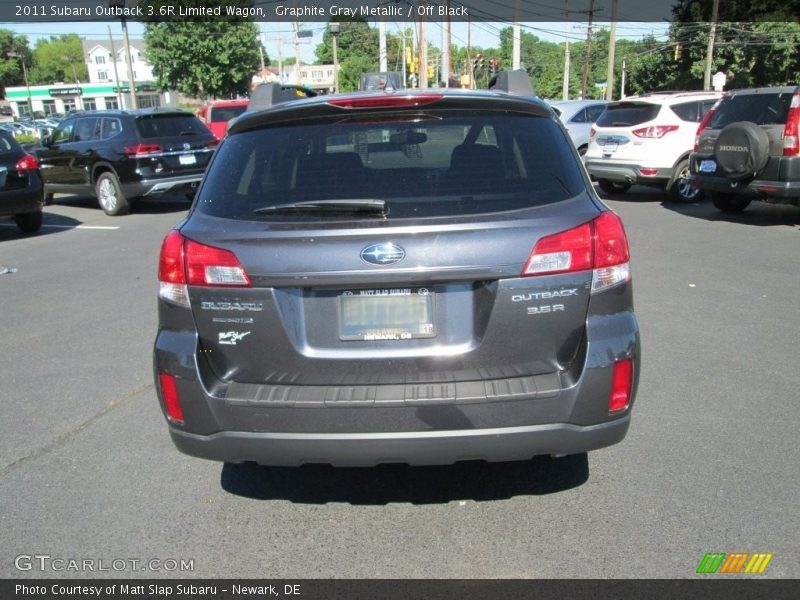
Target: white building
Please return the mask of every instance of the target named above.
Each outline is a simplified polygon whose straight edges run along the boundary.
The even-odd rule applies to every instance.
[[[113,40],[113,51],[110,41],[84,40],[83,45],[84,54],[88,70],[90,83],[115,83],[115,63],[118,78],[121,83],[127,83],[129,78],[125,56],[125,47],[122,40]],[[149,82],[153,80],[152,66],[145,60],[144,53],[146,46],[143,40],[130,40],[131,52],[131,59],[135,82]]]

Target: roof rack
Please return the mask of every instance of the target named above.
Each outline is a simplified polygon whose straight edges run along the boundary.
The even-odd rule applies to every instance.
[[[503,92],[514,95],[527,96],[536,96],[532,79],[524,69],[518,69],[513,71],[502,71],[498,73],[490,80],[488,89]]]
[[[301,86],[295,85],[272,83],[264,83],[257,86],[251,95],[247,108],[247,112],[266,109],[280,103],[317,96],[317,92]]]

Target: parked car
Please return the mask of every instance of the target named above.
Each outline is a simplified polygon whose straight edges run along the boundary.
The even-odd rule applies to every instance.
[[[609,103],[593,127],[585,161],[588,172],[597,179],[602,190],[610,195],[624,193],[634,184],[663,187],[672,200],[679,202],[695,202],[702,199],[702,191],[690,184],[689,158],[698,124],[707,112],[722,95],[718,92],[664,92],[632,97]]]
[[[788,86],[737,90],[727,93],[713,110],[708,113],[697,130],[697,139],[691,160],[692,182],[698,188],[709,191],[713,203],[720,211],[737,212],[744,210],[752,200],[800,205],[800,86]]]
[[[244,113],[247,109],[248,103],[248,99],[240,99],[236,100],[219,100],[206,107],[202,114],[201,119],[217,138],[221,139],[225,136],[228,124],[233,119]]]
[[[640,345],[633,307],[628,245],[621,220],[599,200],[557,118],[544,102],[500,92],[407,90],[324,96],[260,110],[258,104],[232,124],[212,160],[188,216],[163,241],[159,266],[159,325],[154,351],[154,371],[160,403],[175,445],[185,453],[214,460],[282,465],[322,462],[337,465],[373,465],[379,463],[446,464],[461,460],[525,460],[534,456],[579,453],[620,442],[628,429],[639,373]]]
[[[606,108],[606,102],[602,100],[570,100],[566,101],[548,101],[563,123],[580,155],[585,155],[589,144],[591,129],[593,125]]]
[[[56,192],[95,195],[107,215],[124,215],[139,197],[169,193],[193,194],[218,141],[198,118],[181,110],[163,109],[143,109],[135,111],[85,111],[66,118],[34,151],[40,161],[47,196]]]
[[[42,209],[44,205],[43,188],[37,159],[24,151],[11,133],[5,130],[0,130],[0,217],[12,217],[20,230],[24,233],[32,233],[38,231],[42,224]]]

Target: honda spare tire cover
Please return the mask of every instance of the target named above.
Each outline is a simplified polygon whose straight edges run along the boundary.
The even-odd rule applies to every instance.
[[[753,177],[766,166],[769,156],[769,139],[765,131],[753,122],[734,122],[725,127],[720,133],[715,146],[715,154],[717,162],[727,177],[736,180],[741,180]]]

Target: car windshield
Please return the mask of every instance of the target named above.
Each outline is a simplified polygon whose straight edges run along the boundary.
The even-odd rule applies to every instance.
[[[782,94],[776,93],[741,94],[733,95],[724,99],[713,115],[708,126],[712,129],[720,129],[731,123],[741,121],[750,121],[761,125],[776,124],[782,125],[786,123],[790,104],[793,95],[790,91]]]
[[[0,131],[0,154],[7,154],[12,152],[16,152],[19,147],[17,143],[14,140],[11,134],[4,131]]]
[[[241,106],[213,107],[210,111],[210,122],[227,122],[244,113],[247,107],[245,104]]]
[[[297,126],[281,125],[234,134],[220,146],[196,201],[197,211],[232,219],[285,220],[316,220],[347,217],[330,211],[270,211],[269,206],[325,200],[385,199],[389,219],[437,216],[454,216],[519,209],[570,199],[585,190],[585,183],[567,140],[553,119],[532,116],[434,111],[422,115],[340,119],[335,122]]]
[[[142,138],[175,137],[185,135],[196,135],[203,134],[210,135],[207,129],[198,118],[187,113],[188,114],[158,114],[143,116],[136,119],[137,128]]]

